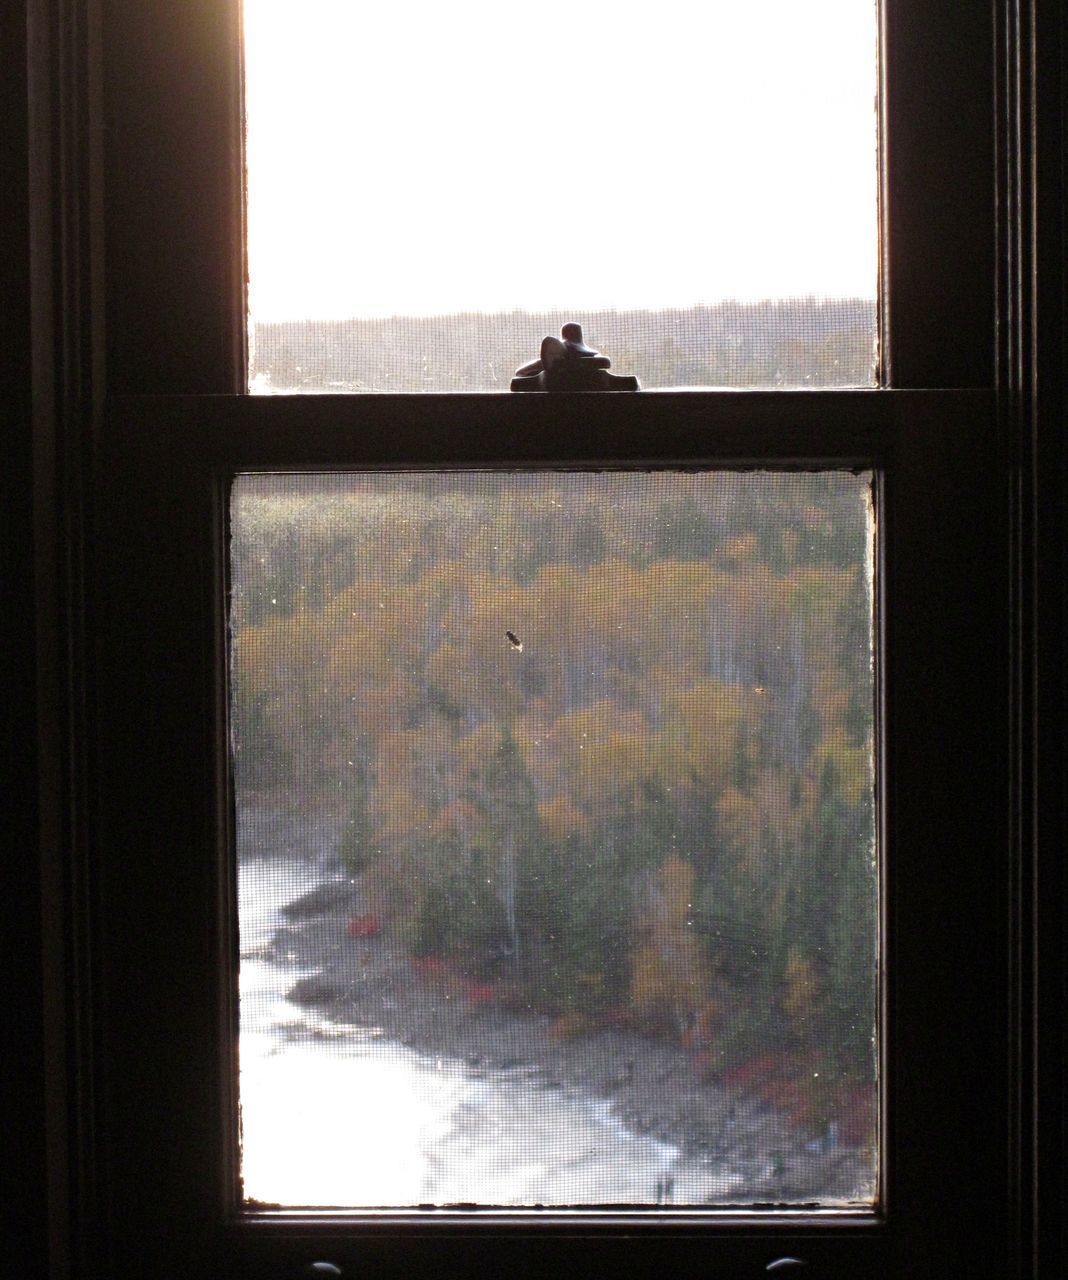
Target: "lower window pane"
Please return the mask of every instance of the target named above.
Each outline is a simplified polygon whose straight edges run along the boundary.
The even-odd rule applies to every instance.
[[[240,1087],[243,1189],[247,1201],[291,1207],[872,1205],[877,1193],[877,862],[875,832],[872,476],[852,472],[449,472],[238,476],[231,492],[231,676],[240,930]]]

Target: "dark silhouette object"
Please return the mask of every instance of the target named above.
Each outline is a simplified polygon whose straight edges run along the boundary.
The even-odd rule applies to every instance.
[[[637,377],[609,373],[610,359],[584,344],[581,325],[571,322],[563,325],[560,340],[548,335],[542,341],[540,358],[519,367],[511,383],[512,392],[565,392],[636,391],[640,389]]]
[[[506,636],[514,649],[520,653],[523,649],[523,645],[515,633],[510,630],[506,630]]]

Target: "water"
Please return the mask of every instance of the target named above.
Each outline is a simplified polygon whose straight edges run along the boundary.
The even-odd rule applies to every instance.
[[[315,864],[274,858],[242,860],[239,873],[242,1019],[240,1045],[244,1194],[249,1199],[286,1206],[355,1207],[472,1204],[508,1206],[655,1203],[658,1184],[671,1179],[674,1203],[699,1203],[729,1194],[742,1178],[682,1155],[675,1146],[627,1130],[612,1113],[608,1103],[573,1090],[533,1089],[523,1068],[482,1078],[457,1059],[425,1057],[372,1029],[326,1021],[315,1010],[290,1004],[285,994],[304,973],[292,963],[262,957],[285,905],[328,879]]]

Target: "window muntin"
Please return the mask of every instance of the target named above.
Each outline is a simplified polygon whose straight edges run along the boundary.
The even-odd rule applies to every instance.
[[[556,14],[476,0],[446,7],[407,0],[374,11],[339,0],[316,0],[297,9],[281,0],[249,0],[244,4],[250,290],[250,380],[253,391],[398,392],[507,390],[509,377],[564,320],[582,321],[588,339],[646,386],[870,386],[875,378],[877,251],[877,6],[873,1],[829,0],[802,8],[777,0],[742,6],[674,0],[654,10],[629,0],[606,11],[576,4]]]
[[[872,1207],[878,1166],[876,865],[873,772],[872,526],[870,477],[849,472],[452,472],[238,476],[231,497],[231,615],[241,958],[241,1087],[244,1193],[252,1202],[356,1207],[802,1204],[812,1209]]]

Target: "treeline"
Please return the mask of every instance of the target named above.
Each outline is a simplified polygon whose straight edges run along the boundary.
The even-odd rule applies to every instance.
[[[254,389],[275,392],[506,391],[515,368],[537,356],[544,335],[557,333],[568,319],[581,322],[587,341],[610,356],[615,372],[637,375],[645,388],[680,386],[757,387],[869,386],[874,380],[875,305],[873,300],[800,298],[741,303],[733,301],[682,310],[472,314],[334,321],[301,321],[255,324],[251,344],[251,376]]]
[[[234,492],[233,599],[236,767],[239,787],[341,797],[348,815],[342,853],[369,891],[372,907],[422,963],[502,1000],[552,1013],[566,1030],[617,1024],[680,1040],[708,1075],[742,1074],[814,1126],[840,1122],[863,1140],[874,1069],[875,911],[870,550],[866,478],[849,475],[682,473],[483,475],[241,478]]]

